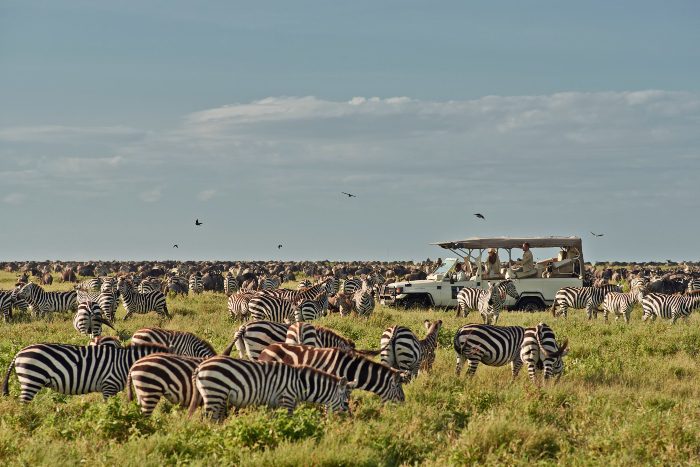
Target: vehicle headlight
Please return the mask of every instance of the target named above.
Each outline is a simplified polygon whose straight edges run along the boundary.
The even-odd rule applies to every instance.
[[[403,287],[396,287],[395,290],[396,294],[400,294],[403,293]]]

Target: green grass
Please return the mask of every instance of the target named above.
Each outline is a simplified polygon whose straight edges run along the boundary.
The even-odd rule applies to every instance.
[[[12,376],[10,397],[0,398],[0,465],[75,465],[79,464],[156,466],[183,463],[215,465],[371,465],[560,464],[575,465],[686,464],[700,461],[700,330],[698,317],[672,327],[666,322],[640,323],[640,310],[635,310],[632,324],[587,322],[582,311],[572,311],[567,321],[544,314],[502,313],[501,324],[533,325],[542,320],[552,325],[559,338],[569,337],[571,348],[560,384],[538,389],[528,382],[525,371],[511,384],[509,367],[495,368],[480,366],[474,379],[455,377],[452,338],[459,325],[478,320],[473,313],[465,320],[441,311],[402,312],[379,307],[370,319],[330,317],[319,321],[356,340],[360,348],[377,348],[383,328],[399,322],[423,336],[423,319],[443,319],[434,371],[405,386],[405,404],[381,404],[377,397],[357,390],[353,395],[353,414],[324,416],[313,407],[301,407],[291,416],[264,408],[248,409],[218,425],[195,418],[188,420],[183,410],[162,402],[151,419],[142,419],[135,404],[126,402],[123,393],[103,404],[101,395],[65,396],[44,389],[28,406],[19,404],[17,378]],[[228,320],[225,295],[205,293],[197,297],[169,298],[169,307],[175,318],[166,327],[192,331],[210,340],[219,351],[228,343],[239,324]],[[0,368],[4,371],[14,354],[25,345],[40,342],[86,343],[72,328],[70,315],[56,316],[49,321],[29,321],[0,325]],[[150,314],[116,325],[121,334],[128,335],[140,327],[158,325],[157,316]],[[10,288],[15,275],[0,273],[0,288]],[[55,284],[51,289],[66,289],[69,284]]]

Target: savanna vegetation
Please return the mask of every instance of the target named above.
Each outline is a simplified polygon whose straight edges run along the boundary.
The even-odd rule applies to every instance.
[[[434,371],[405,386],[405,404],[382,404],[376,396],[359,391],[353,392],[352,415],[324,415],[316,407],[299,407],[292,416],[263,408],[244,410],[220,424],[186,416],[186,412],[163,401],[151,419],[142,418],[135,403],[127,402],[123,393],[104,403],[100,394],[65,396],[45,389],[28,405],[19,404],[17,378],[12,374],[10,397],[0,398],[0,465],[122,465],[157,466],[184,463],[211,465],[496,465],[549,464],[582,465],[688,464],[700,462],[700,322],[697,316],[671,327],[667,322],[641,323],[641,308],[634,311],[632,324],[588,322],[583,311],[572,311],[566,321],[547,314],[502,313],[500,324],[533,325],[543,320],[552,326],[559,339],[569,338],[571,349],[560,384],[541,387],[532,386],[525,370],[511,383],[510,367],[495,368],[480,366],[474,379],[454,376],[453,335],[461,324],[480,320],[473,312],[468,318],[454,318],[454,313],[435,310],[397,311],[378,306],[370,319],[329,317],[319,321],[355,340],[360,348],[377,348],[382,330],[396,322],[407,326],[423,337],[422,320],[443,319]],[[224,294],[205,293],[195,297],[168,297],[172,320],[161,324],[168,328],[188,330],[208,339],[220,351],[229,341],[239,324],[228,319]],[[88,339],[75,333],[68,313],[43,320],[19,316],[13,324],[0,324],[0,364],[3,374],[14,354],[25,345],[40,342],[86,343]],[[119,335],[126,338],[140,327],[159,325],[155,313],[116,323]],[[0,272],[0,288],[10,289],[16,276]],[[50,289],[66,289],[72,285],[55,283]]]

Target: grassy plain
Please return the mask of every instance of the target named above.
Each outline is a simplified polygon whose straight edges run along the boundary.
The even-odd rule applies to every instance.
[[[459,325],[479,320],[474,314],[457,320],[452,313],[432,310],[398,311],[379,306],[370,319],[327,317],[319,322],[357,341],[359,348],[377,348],[383,328],[399,322],[423,336],[422,320],[443,319],[434,371],[405,386],[406,403],[382,405],[376,396],[356,391],[353,395],[353,414],[324,416],[313,407],[300,407],[292,416],[262,408],[246,410],[218,425],[186,416],[185,411],[162,402],[151,419],[142,418],[135,403],[127,403],[123,393],[103,404],[100,394],[71,397],[44,390],[27,406],[19,404],[17,377],[11,376],[11,397],[0,398],[0,465],[121,465],[156,466],[177,464],[232,465],[483,465],[564,464],[569,465],[696,464],[700,462],[700,321],[693,315],[688,324],[640,323],[641,309],[634,310],[632,324],[587,322],[583,311],[572,311],[567,321],[544,314],[503,313],[500,324],[533,325],[543,320],[553,327],[559,339],[569,337],[571,348],[560,384],[543,388],[533,387],[523,370],[516,382],[511,382],[509,367],[494,368],[481,366],[473,379],[455,377],[452,338]],[[168,305],[174,317],[165,327],[192,331],[206,338],[220,351],[228,342],[239,325],[228,318],[224,294],[205,293],[197,297],[169,298]],[[14,324],[0,324],[0,367],[3,373],[15,353],[26,345],[39,342],[86,343],[73,329],[70,316],[57,315],[48,321],[19,318]],[[141,327],[160,324],[152,313],[117,325],[120,336],[126,337]],[[0,272],[0,289],[10,289],[15,275]],[[57,283],[50,289],[67,289],[70,285]]]

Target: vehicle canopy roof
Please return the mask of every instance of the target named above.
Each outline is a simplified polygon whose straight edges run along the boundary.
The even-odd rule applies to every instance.
[[[529,243],[531,248],[573,247],[576,247],[581,253],[582,242],[580,237],[522,237],[518,238],[512,237],[474,237],[462,240],[451,241],[432,243],[432,245],[436,245],[446,249],[474,249],[497,248],[511,249],[521,247],[523,243]]]

